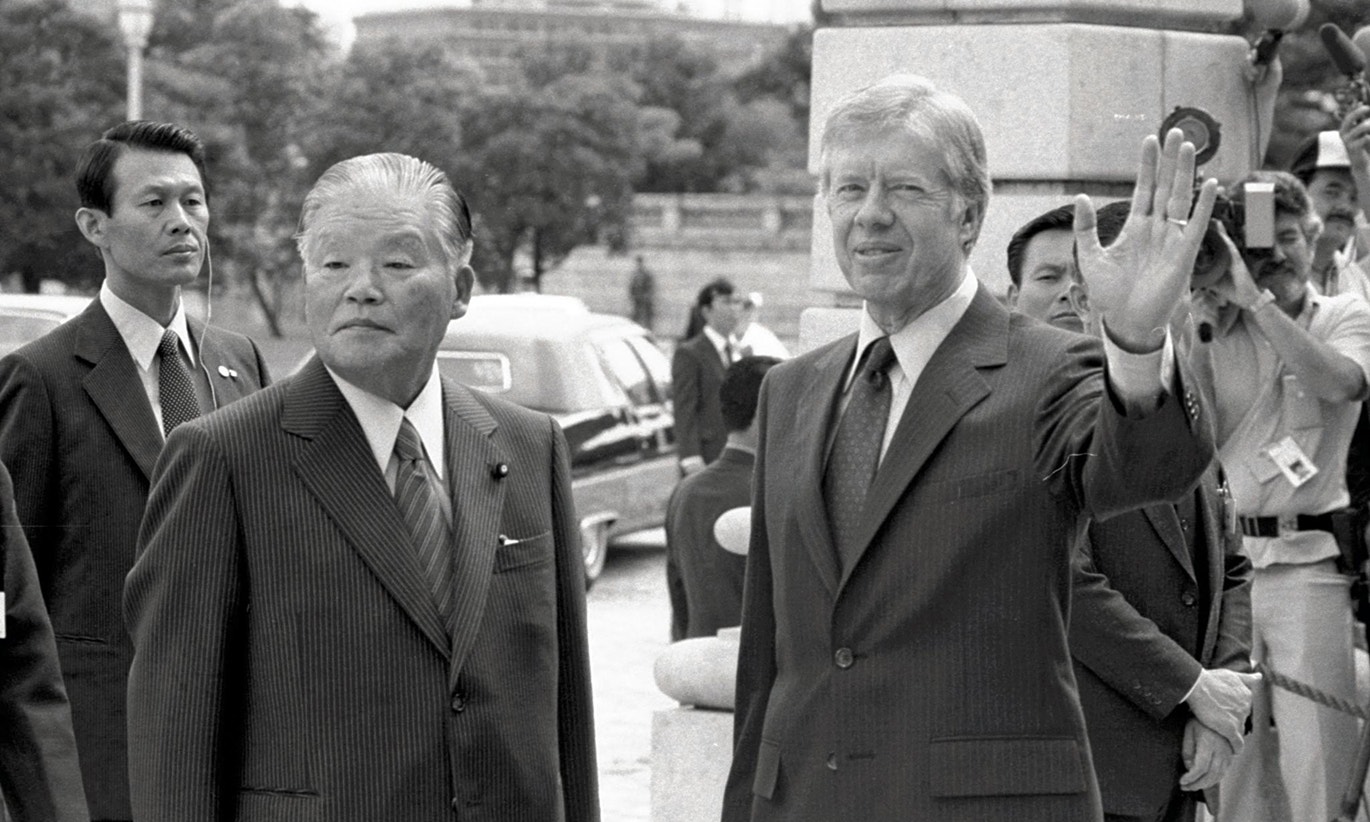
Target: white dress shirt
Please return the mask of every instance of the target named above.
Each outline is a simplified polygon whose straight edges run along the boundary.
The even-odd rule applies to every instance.
[[[445,431],[441,381],[435,364],[426,383],[408,408],[402,408],[386,399],[377,396],[345,380],[332,370],[328,370],[360,424],[376,463],[393,495],[398,471],[398,459],[393,453],[402,420],[408,418],[418,434],[425,452],[425,472],[444,490],[440,497],[446,518],[451,522],[450,490],[445,480]]]
[[[881,451],[882,458],[887,450],[919,377],[934,354],[969,307],[979,287],[977,279],[967,265],[957,289],[941,302],[921,314],[889,337],[896,358],[887,375],[893,390]],[[1117,347],[1107,334],[1103,335],[1110,383],[1126,405],[1144,405],[1147,400],[1154,399],[1172,383],[1172,340],[1168,332],[1163,347],[1155,352],[1134,355]],[[866,347],[885,334],[863,306],[858,336],[856,357],[844,382],[841,410],[845,411],[857,366]]]
[[[171,322],[166,328],[113,293],[106,281],[101,287],[98,298],[122,339],[133,361],[156,422],[159,433],[164,429],[160,397],[160,365],[157,354],[164,332],[168,328],[176,333],[180,341],[182,359],[192,372],[197,366],[195,350],[188,328],[183,304],[179,300]]]

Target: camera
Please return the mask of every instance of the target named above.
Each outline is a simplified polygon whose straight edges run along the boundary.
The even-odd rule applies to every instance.
[[[1218,231],[1217,224],[1221,223],[1228,236],[1248,260],[1248,265],[1256,264],[1271,252],[1274,245],[1274,225],[1275,219],[1274,184],[1266,182],[1249,182],[1244,184],[1241,199],[1234,198],[1229,192],[1220,191],[1215,200],[1211,218],[1202,240],[1191,278],[1191,289],[1201,289],[1219,282],[1228,272],[1231,262],[1229,252]]]

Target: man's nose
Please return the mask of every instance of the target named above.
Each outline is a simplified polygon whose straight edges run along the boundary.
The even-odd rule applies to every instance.
[[[352,268],[344,292],[344,298],[351,302],[373,303],[381,300],[382,292],[379,286],[379,278],[383,275],[379,265],[360,265]]]
[[[892,213],[886,202],[884,191],[878,186],[871,186],[862,200],[856,215],[857,222],[861,225],[886,224],[891,220]]]
[[[167,213],[167,228],[173,234],[185,233],[190,231],[192,227],[192,222],[189,215],[183,206],[179,203],[173,203],[170,207]]]

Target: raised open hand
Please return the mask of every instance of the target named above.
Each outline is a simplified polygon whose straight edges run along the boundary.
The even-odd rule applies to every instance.
[[[1218,183],[1212,179],[1205,180],[1190,217],[1195,150],[1178,128],[1170,130],[1162,147],[1154,136],[1146,137],[1128,217],[1117,239],[1105,249],[1098,239],[1095,208],[1087,195],[1078,195],[1075,200],[1074,231],[1079,266],[1093,307],[1101,315],[1107,334],[1124,350],[1139,353],[1157,350],[1164,341],[1166,326],[1182,300],[1186,301],[1193,265],[1210,217]]]

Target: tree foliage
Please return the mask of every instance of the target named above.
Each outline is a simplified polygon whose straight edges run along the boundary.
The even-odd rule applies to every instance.
[[[73,218],[77,204],[71,170],[84,147],[102,130],[123,118],[123,53],[107,26],[68,10],[60,0],[45,0],[39,3],[0,3],[0,182],[0,273],[20,272],[27,289],[34,290],[41,278],[58,278],[84,288],[98,283],[102,270],[97,256],[77,230]]]

